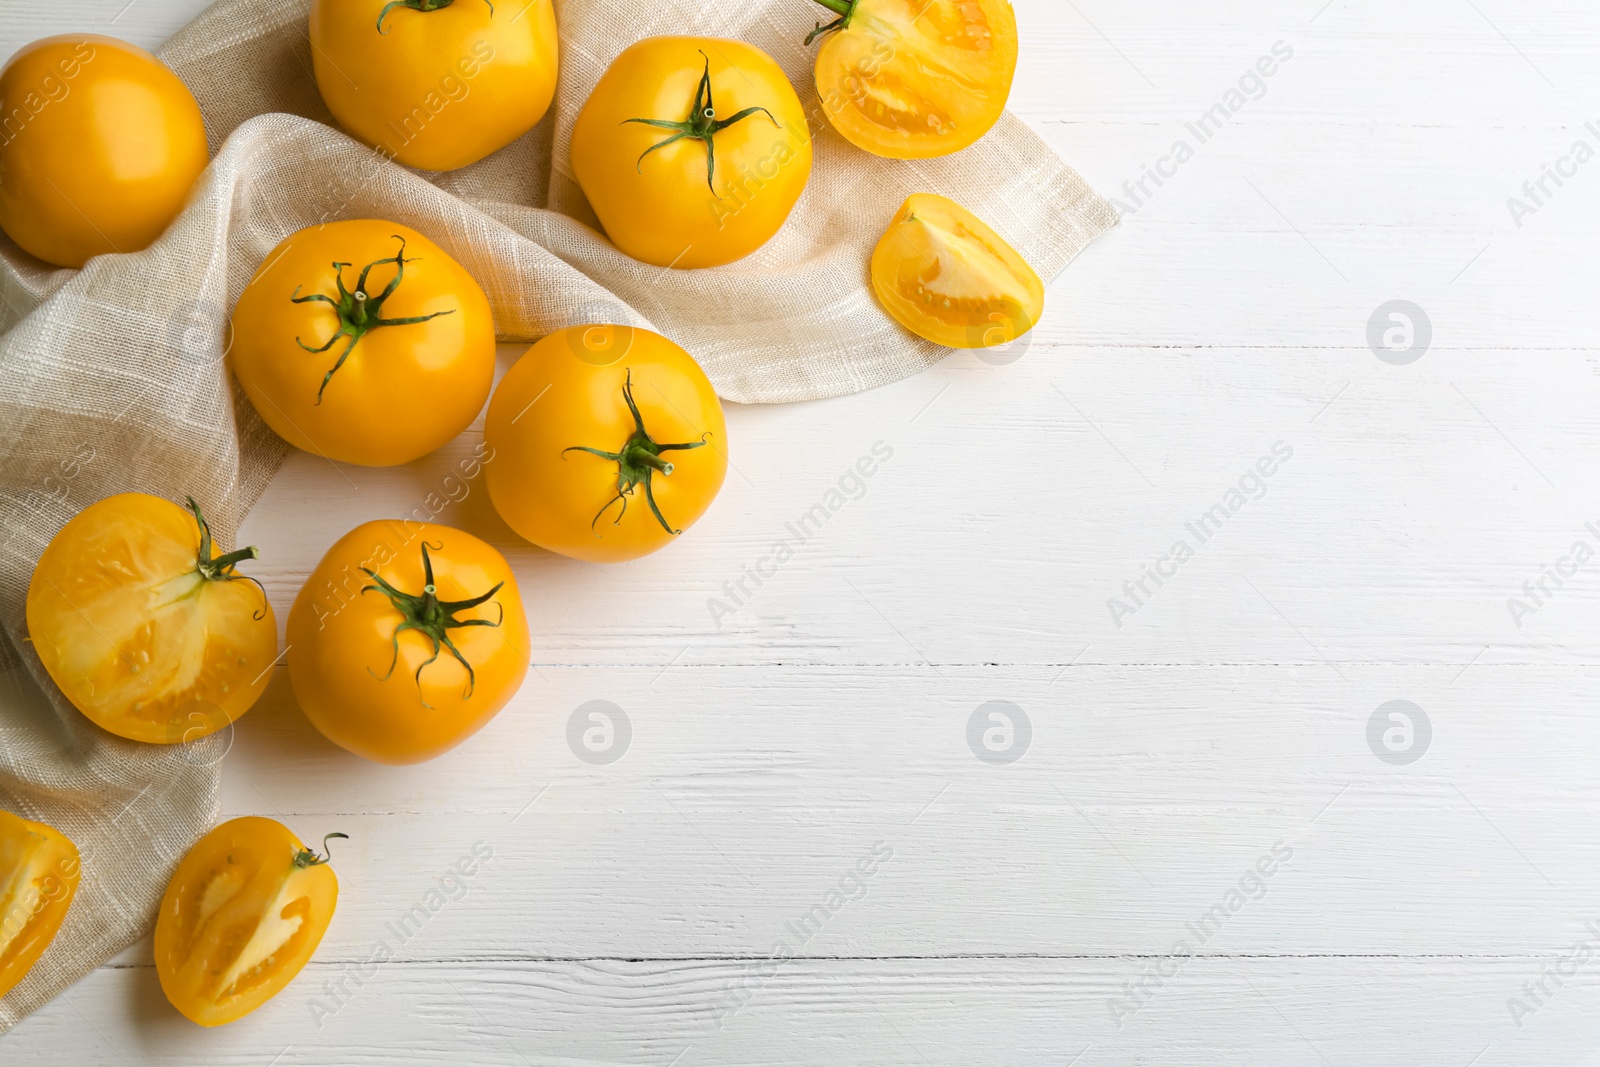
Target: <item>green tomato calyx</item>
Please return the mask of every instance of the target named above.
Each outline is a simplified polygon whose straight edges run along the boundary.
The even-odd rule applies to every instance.
[[[205,581],[212,582],[247,581],[261,589],[264,605],[267,599],[265,589],[257,579],[237,573],[235,569],[236,564],[246,559],[255,559],[259,557],[258,548],[251,546],[213,557],[214,543],[209,524],[192,495],[186,498],[189,509],[193,512],[199,528],[200,538],[197,554],[196,571]],[[253,617],[258,620],[265,616],[264,608]]]
[[[723,199],[714,189],[715,161],[715,136],[723,130],[758,113],[765,114],[777,128],[782,129],[781,125],[766,107],[749,107],[725,119],[717,119],[709,69],[709,58],[702,49],[700,53],[705,60],[705,68],[687,119],[682,121],[647,118],[631,118],[623,121],[622,125],[637,123],[661,129],[673,131],[673,135],[657,143],[641,154],[636,164],[636,170],[642,174],[642,162],[651,154],[681,140],[696,139],[703,141],[707,154],[707,184],[713,195]]]
[[[384,21],[391,11],[396,8],[403,8],[424,13],[439,10],[451,6],[456,0],[392,0],[382,10],[377,21],[377,28],[380,35],[386,35],[388,31],[383,28]],[[492,2],[485,0],[489,7],[491,19],[494,14],[494,8]]]
[[[809,46],[818,38],[831,32],[847,29],[855,13],[858,0],[814,0],[818,3],[837,14],[838,18],[827,24],[818,23],[815,29],[806,36],[804,44]]]
[[[592,532],[599,520],[612,505],[620,501],[622,506],[612,525],[620,525],[630,498],[634,496],[638,485],[643,484],[648,505],[656,519],[668,533],[675,536],[681,534],[683,530],[674,529],[664,517],[653,496],[652,477],[656,474],[669,477],[676,467],[661,458],[661,452],[698,449],[704,446],[711,435],[709,431],[698,442],[658,444],[647,431],[633,395],[630,368],[626,373],[623,396],[634,421],[635,429],[617,453],[586,446],[572,446],[563,450],[562,456],[574,451],[587,453],[618,464],[616,495],[603,506],[591,522]]]
[[[320,293],[301,297],[299,285],[291,297],[292,303],[324,302],[334,307],[340,325],[327,342],[319,347],[312,347],[296,336],[296,342],[305,350],[314,354],[327,353],[341,338],[348,337],[349,341],[333,365],[326,373],[318,390],[316,404],[320,405],[325,391],[334,374],[339,370],[362,337],[375,328],[419,324],[440,316],[455,313],[453,309],[422,316],[394,319],[381,318],[382,306],[402,284],[405,264],[417,262],[417,258],[408,259],[404,256],[405,238],[392,235],[401,245],[396,256],[377,260],[364,266],[358,278],[354,291],[347,290],[343,281],[343,270],[353,264],[334,262],[338,299]],[[367,291],[368,277],[373,268],[387,264],[396,264],[396,275],[380,293],[373,295]]]
[[[328,841],[333,838],[348,839],[349,835],[339,832],[334,832],[325,835],[322,844],[323,851],[321,855],[309,848],[302,848],[294,855],[293,864],[296,869],[304,869],[330,863],[331,859],[331,850],[328,845]]]
[[[392,633],[392,662],[386,674],[380,677],[369,666],[368,671],[380,681],[389,681],[398,662],[398,640],[400,633],[408,630],[417,631],[432,642],[432,655],[416,669],[414,680],[420,689],[420,674],[446,650],[466,669],[469,678],[463,697],[470,698],[475,687],[475,674],[472,666],[449,637],[449,630],[477,626],[498,628],[504,621],[504,606],[496,601],[501,617],[493,622],[486,619],[456,619],[456,613],[478,607],[494,598],[505,583],[499,583],[482,595],[462,601],[442,601],[438,599],[428,543],[424,541],[421,547],[425,582],[422,595],[413,595],[400,590],[371,569],[361,568],[375,584],[363,587],[361,592],[380,591],[403,618]],[[434,545],[434,551],[443,551],[443,545]],[[423,707],[433,707],[423,700]]]

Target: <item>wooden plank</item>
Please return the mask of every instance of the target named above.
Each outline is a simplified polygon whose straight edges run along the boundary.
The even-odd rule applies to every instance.
[[[970,1067],[974,1064],[1181,1067],[1222,1062],[1307,1067],[1354,1063],[1490,1066],[1593,1063],[1593,1018],[1600,996],[1589,970],[1565,982],[1518,1029],[1506,1004],[1562,957],[1375,959],[1346,956],[1266,960],[1198,959],[1186,961],[1014,959],[817,960],[775,965],[761,961],[576,961],[337,968],[315,962],[291,989],[253,1016],[222,1030],[202,1031],[166,1008],[149,968],[101,970],[66,995],[70,1007],[33,1018],[7,1038],[8,1049],[36,1064],[244,1067],[343,1064],[423,1065],[462,1061],[489,1067],[593,1067],[630,1064],[748,1067],[800,1063],[853,1067]],[[1128,998],[1122,987],[1152,965],[1176,971],[1118,1026],[1109,1005]],[[329,987],[342,979],[348,998]]]

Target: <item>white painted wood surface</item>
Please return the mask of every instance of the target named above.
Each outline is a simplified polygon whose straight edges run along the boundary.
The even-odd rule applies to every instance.
[[[201,1032],[167,1008],[141,945],[0,1040],[4,1064],[263,1065],[556,1064],[792,1065],[1597,1064],[1598,923],[1600,563],[1578,571],[1518,626],[1506,603],[1600,524],[1596,162],[1582,167],[1518,225],[1506,203],[1582,141],[1599,149],[1600,11],[1577,0],[1016,1],[1024,48],[1013,106],[1098,186],[1136,210],[1051,288],[1051,311],[1024,360],[997,368],[965,354],[898,386],[824,403],[729,412],[736,472],[709,517],[670,552],[620,569],[578,565],[517,544],[474,484],[439,516],[501,544],[518,568],[535,635],[537,668],[514,706],[468,746],[426,767],[387,770],[348,758],[310,730],[281,677],[239,729],[225,766],[225,811],[277,815],[309,836],[343,829],[341,910],[314,966],[272,1005],[222,1032]],[[247,524],[280,616],[324,547],[360,519],[428,506],[471,439],[407,468],[367,472],[294,457]],[[46,8],[7,4],[0,49],[70,28],[156,44],[200,9],[203,0],[63,0]],[[737,615],[716,626],[707,605],[880,439],[895,456]],[[579,762],[565,740],[569,715],[596,698],[625,708],[634,734],[624,758],[603,767]],[[1373,310],[1400,297],[1427,309],[1434,343],[1410,366],[1379,361],[1366,340]],[[991,699],[1024,708],[1033,738],[1019,762],[992,766],[968,749],[968,719]],[[1433,735],[1416,763],[1387,764],[1368,746],[1368,719],[1396,698],[1422,707]],[[1207,544],[1185,530],[1281,441],[1293,455]],[[1294,53],[1205,144],[1188,129],[1281,41]],[[1182,538],[1195,554],[1117,626],[1106,603]],[[479,840],[495,855],[422,921],[445,870]],[[1195,151],[1152,196],[1121,191],[1183,138]],[[1250,874],[1275,846],[1293,853],[1268,876]]]

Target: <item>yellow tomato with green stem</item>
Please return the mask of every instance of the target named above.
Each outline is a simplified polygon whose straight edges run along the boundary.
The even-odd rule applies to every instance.
[[[824,39],[815,63],[816,84],[825,111],[834,127],[849,141],[868,152],[889,158],[916,159],[948,155],[970,146],[990,130],[1002,115],[1010,93],[1018,55],[1017,27],[1010,0],[814,0],[838,16],[828,24],[818,26],[805,40]]]
[[[203,117],[193,95],[177,75],[152,54],[114,38],[86,33],[44,38],[17,51],[0,73],[0,227],[26,252],[56,266],[77,268],[98,254],[139,252],[160,236],[179,213],[210,158]]]
[[[371,521],[355,528],[333,545],[307,579],[290,612],[287,632],[289,677],[303,713],[329,740],[356,754],[383,764],[408,764],[433,759],[468,739],[502,710],[520,688],[530,660],[530,635],[516,579],[503,555],[473,534],[441,525],[399,519]]]
[[[657,266],[687,269],[724,265],[754,253],[780,230],[805,188],[811,172],[812,146],[805,113],[787,76],[768,54],[745,42],[701,37],[661,36],[642,39],[619,54],[597,84],[574,124],[570,142],[573,172],[609,238],[626,255]]]
[[[353,0],[313,0],[309,24],[314,75],[325,103],[344,130],[399,162],[425,170],[444,171],[467,166],[510,144],[537,125],[551,106],[557,82],[559,44],[553,0]]]
[[[288,828],[270,818],[243,817],[220,824],[199,840],[177,867],[160,904],[153,942],[157,974],[166,997],[181,1014],[201,1026],[212,1027],[232,1022],[258,1009],[288,985],[315,953],[333,917],[338,897],[338,880],[329,864],[328,839],[347,837],[342,832],[325,835],[321,855],[306,847]]]
[[[278,648],[276,620],[260,583],[237,572],[237,565],[258,555],[254,546],[222,553],[199,506],[190,498],[188,512],[165,499],[141,493],[126,493],[106,498],[82,510],[53,537],[33,571],[25,603],[29,638],[44,667],[66,698],[94,723],[119,736],[141,742],[169,744],[202,739],[236,720],[252,707],[266,688]]]
[[[726,425],[721,404],[708,378],[686,350],[658,334],[637,327],[575,326],[550,335],[530,347],[506,375],[491,400],[484,435],[496,458],[486,469],[490,496],[499,514],[522,536],[547,550],[593,562],[625,562],[665,548],[705,513],[723,486],[728,466]]]
[[[465,269],[427,237],[407,227],[379,220],[351,220],[309,227],[287,238],[266,258],[237,302],[228,359],[237,378],[263,420],[284,439],[304,451],[367,466],[389,466],[413,461],[451,441],[477,417],[489,395],[495,367],[495,332],[487,296]]]
[[[80,855],[74,843],[53,827],[0,810],[0,996],[4,996],[24,978],[52,942],[68,912],[80,879]]]
[[[967,209],[942,195],[922,193],[909,197],[876,247],[870,263],[873,288],[882,306],[905,328],[934,343],[955,348],[979,349],[1007,345],[1034,329],[1044,309],[1045,287],[1036,272],[1010,244]]]

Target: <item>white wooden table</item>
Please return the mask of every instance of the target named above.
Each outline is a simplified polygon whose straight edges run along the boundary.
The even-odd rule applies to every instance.
[[[475,484],[439,518],[489,534],[517,565],[536,638],[536,669],[513,707],[457,753],[415,769],[381,769],[334,750],[302,720],[282,675],[240,729],[225,768],[225,812],[277,815],[309,838],[342,829],[340,913],[314,964],[269,1007],[218,1033],[193,1027],[164,1004],[146,943],[105,966],[0,1042],[4,1064],[260,1065],[564,1064],[747,1065],[1600,1065],[1600,897],[1600,714],[1600,559],[1525,593],[1580,542],[1600,548],[1599,162],[1575,163],[1599,149],[1600,11],[1582,0],[1213,0],[1016,0],[1024,45],[1013,107],[1129,213],[1057,283],[1031,352],[1008,367],[957,354],[921,377],[850,399],[729,413],[736,471],[710,516],[672,551],[624,568],[582,566],[518,545]],[[291,460],[247,523],[248,542],[271,547],[267,586],[281,614],[324,547],[363,517],[413,509],[438,492],[469,441],[405,469],[338,473],[302,455]],[[205,0],[17,0],[0,20],[0,52],[66,29],[110,32],[152,47],[200,10]],[[880,439],[894,457],[735,617],[715,625],[707,606]],[[613,763],[583,762],[566,739],[574,711],[599,699],[624,709],[632,739]],[[1409,353],[1369,345],[1369,321],[1390,300],[1414,302]],[[493,858],[455,883],[445,873],[478,842]],[[1404,349],[1405,322],[1380,316],[1378,334]],[[1188,525],[1221,503],[1227,518],[1198,536]],[[1011,731],[984,707],[1008,701]]]

